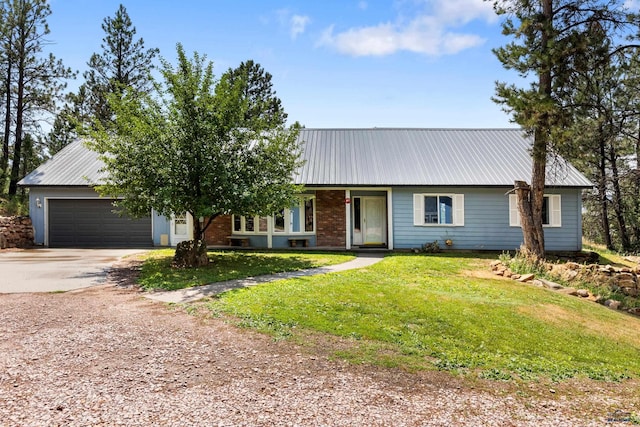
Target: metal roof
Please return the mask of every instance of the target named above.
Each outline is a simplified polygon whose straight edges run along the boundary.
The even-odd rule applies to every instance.
[[[299,138],[302,143],[304,164],[295,176],[295,182],[309,186],[513,186],[515,180],[531,181],[530,138],[524,136],[520,129],[396,129],[382,128],[360,129],[305,129],[301,129]],[[100,183],[105,174],[100,171],[104,165],[96,153],[90,150],[79,140],[66,147],[23,179],[20,184],[26,186],[90,186]],[[566,187],[592,187],[592,183],[571,165],[560,158],[553,158],[547,164],[547,185]]]
[[[101,183],[106,174],[100,170],[104,167],[104,164],[98,157],[97,153],[87,148],[81,140],[76,140],[63,148],[50,159],[22,179],[19,184],[27,187],[34,186],[92,186]]]
[[[374,128],[370,129],[302,129],[299,138],[304,141],[303,152],[304,164],[296,176],[296,183],[311,186],[474,186],[513,186],[515,180],[531,181],[532,162],[530,155],[531,139],[523,135],[522,129],[415,129]],[[592,183],[571,165],[560,158],[553,158],[547,165],[547,186],[592,187]]]

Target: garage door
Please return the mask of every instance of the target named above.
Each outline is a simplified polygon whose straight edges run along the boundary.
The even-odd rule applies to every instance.
[[[120,216],[112,212],[114,208],[109,200],[91,200],[52,199],[48,200],[48,228],[49,238],[48,242],[50,247],[147,247],[152,245],[152,237],[151,218],[133,219],[126,216]]]

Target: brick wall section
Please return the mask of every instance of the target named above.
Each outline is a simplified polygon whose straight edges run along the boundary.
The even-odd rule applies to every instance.
[[[34,242],[34,234],[31,220],[29,217],[21,216],[15,216],[11,217],[0,217],[0,250],[5,246],[9,248],[23,248],[33,246]]]
[[[346,244],[346,238],[345,197],[345,192],[340,190],[332,190],[324,191],[320,190],[316,192],[316,232],[317,246],[324,246],[345,248]]]
[[[232,231],[231,224],[231,215],[224,215],[218,217],[214,219],[212,223],[205,232],[205,240],[208,245],[227,245],[228,243],[226,237],[231,235]]]

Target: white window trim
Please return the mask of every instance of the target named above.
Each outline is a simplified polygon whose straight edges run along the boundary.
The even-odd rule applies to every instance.
[[[548,198],[549,217],[549,224],[543,224],[543,228],[558,228],[562,226],[561,201],[561,194],[545,194],[544,197]],[[521,227],[521,222],[517,202],[517,194],[509,194],[509,225],[512,227]]]
[[[232,234],[243,235],[271,235],[275,236],[296,235],[315,235],[317,227],[316,208],[316,197],[313,195],[300,195],[298,205],[299,210],[304,214],[304,202],[309,199],[313,199],[313,231],[291,231],[292,226],[291,217],[291,209],[287,208],[284,209],[285,225],[284,231],[275,231],[275,214],[266,217],[267,219],[267,231],[259,231],[258,228],[259,220],[260,216],[254,216],[254,231],[246,231],[246,217],[241,215],[241,226],[239,231],[235,229],[235,220],[236,216],[232,215],[231,220],[232,230]],[[302,221],[300,226],[304,227],[304,221]]]
[[[464,226],[464,194],[442,193],[414,193],[413,196],[414,222],[414,226],[431,227],[455,227]],[[424,198],[428,196],[434,197],[443,196],[451,197],[452,201],[452,224],[440,224],[424,223]]]

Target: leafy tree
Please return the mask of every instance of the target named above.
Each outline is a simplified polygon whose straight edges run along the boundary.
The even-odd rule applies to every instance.
[[[20,177],[20,166],[23,158],[22,147],[26,129],[37,127],[43,113],[52,113],[57,100],[66,86],[65,79],[73,77],[74,73],[52,55],[44,56],[41,51],[46,43],[45,37],[49,32],[46,19],[52,13],[47,0],[5,0],[1,3],[5,20],[2,43],[8,63],[5,79],[6,86],[5,125],[5,142],[7,137],[7,122],[14,128],[9,138],[13,137],[13,148],[8,195],[16,195],[17,183]]]
[[[122,98],[113,94],[109,99],[115,115],[115,128],[96,133],[91,147],[101,153],[109,179],[97,189],[103,196],[124,196],[117,204],[134,216],[148,215],[152,209],[166,216],[187,211],[194,219],[194,241],[181,243],[175,253],[187,252],[188,262],[176,256],[176,265],[198,265],[208,262],[203,236],[206,229],[216,217],[226,214],[268,215],[290,204],[298,188],[292,184],[293,173],[300,163],[297,143],[298,125],[287,128],[282,121],[266,120],[246,120],[247,113],[254,105],[245,98],[244,89],[250,84],[244,76],[236,79],[223,78],[215,82],[211,63],[196,53],[190,60],[181,45],[177,45],[178,63],[176,68],[163,59],[161,71],[162,82],[155,85],[154,96],[127,91]]]
[[[589,49],[589,43],[593,42],[595,32],[607,34],[610,40],[621,40],[618,36],[638,24],[638,16],[628,13],[619,0],[498,0],[493,3],[497,14],[506,16],[503,25],[503,33],[515,40],[493,51],[505,68],[517,71],[519,75],[531,82],[528,88],[521,88],[501,82],[497,82],[495,101],[502,104],[505,110],[513,114],[513,120],[522,126],[524,130],[533,135],[531,185],[521,181],[514,183],[518,198],[525,248],[534,255],[540,258],[544,257],[544,237],[542,225],[542,210],[546,175],[547,158],[567,141],[562,139],[564,127],[571,126],[574,115],[566,100],[575,90],[575,80],[578,69],[593,51]],[[612,52],[623,50],[625,45],[612,46]],[[531,75],[536,77],[532,82]]]

